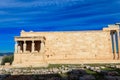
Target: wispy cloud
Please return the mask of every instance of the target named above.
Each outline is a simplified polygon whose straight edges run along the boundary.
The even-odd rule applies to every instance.
[[[31,30],[35,31],[39,31],[58,30],[56,31],[63,30],[74,30],[101,29],[105,26],[109,24],[114,24],[112,23],[120,22],[120,1],[118,0],[1,0],[0,3],[0,34],[2,34],[3,40],[2,38],[1,42],[7,41],[6,45],[1,44],[3,45],[0,46],[6,46],[8,50],[8,48],[7,44],[12,44],[9,46],[13,46],[14,45],[12,39],[13,41],[13,36],[18,35],[19,35],[19,32],[23,29],[27,31]],[[6,38],[10,38],[11,41],[9,42],[8,43]]]
[[[23,8],[28,7],[26,8],[31,7],[39,7],[52,6],[60,6],[73,4],[77,2],[82,2],[85,0],[32,0],[28,1],[24,0],[3,0],[5,1],[2,0],[0,3],[0,7],[6,8],[17,7],[25,7]]]

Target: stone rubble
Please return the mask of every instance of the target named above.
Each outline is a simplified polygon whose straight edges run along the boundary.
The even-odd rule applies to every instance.
[[[94,75],[90,74],[88,74],[86,70],[88,70],[99,74],[103,76],[103,80],[120,80],[120,75],[119,77],[120,73],[116,71],[103,70],[106,68],[105,66],[92,66],[86,65],[82,66],[84,65],[80,66],[69,65],[67,66],[54,67],[50,68],[13,68],[9,67],[11,68],[7,67],[8,68],[2,67],[0,69],[0,80],[17,80],[13,78],[21,78],[18,80],[21,80],[22,77],[22,80],[37,80],[35,79],[40,80],[96,80],[96,77]],[[110,66],[112,65],[108,66],[107,67],[112,67]],[[115,65],[118,66],[120,65]],[[30,78],[32,79],[29,79]]]

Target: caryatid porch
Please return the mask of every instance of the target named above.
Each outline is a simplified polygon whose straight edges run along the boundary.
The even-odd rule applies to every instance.
[[[15,53],[43,53],[44,51],[45,41],[45,37],[39,36],[41,37],[36,36],[38,37],[15,37],[16,44],[15,45]]]

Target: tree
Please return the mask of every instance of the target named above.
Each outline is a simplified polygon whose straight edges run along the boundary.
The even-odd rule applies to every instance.
[[[10,56],[4,56],[2,59],[1,65],[5,65],[5,63],[10,62],[8,63],[12,64],[14,57],[13,55],[8,55]]]

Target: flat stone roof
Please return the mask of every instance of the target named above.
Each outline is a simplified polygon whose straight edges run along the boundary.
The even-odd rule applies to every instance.
[[[37,36],[25,37],[16,36],[15,39],[15,41],[32,41],[33,40],[38,41],[39,40],[44,41],[45,39],[45,37],[43,36]]]

